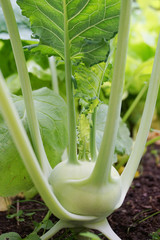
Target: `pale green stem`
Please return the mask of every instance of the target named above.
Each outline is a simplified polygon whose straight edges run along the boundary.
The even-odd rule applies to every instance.
[[[90,178],[92,183],[94,181],[95,184],[102,184],[110,179],[111,169],[114,154],[115,146],[119,123],[121,106],[121,102],[123,90],[123,86],[125,73],[125,67],[127,51],[128,40],[131,10],[131,6],[132,0],[122,0],[120,18],[117,49],[115,59],[115,63],[112,82],[110,99],[109,100],[109,104],[107,118],[103,137],[101,145],[99,154],[92,174]]]
[[[92,127],[90,129],[90,147],[91,157],[92,161],[96,161],[97,157],[97,153],[96,138],[96,129],[97,113],[97,107],[95,107],[94,112],[92,114]],[[100,69],[102,72],[101,76],[100,77],[99,85],[97,93],[97,97],[99,97],[101,88],[101,85],[104,78],[105,72],[107,68],[108,64],[109,61],[107,61],[104,69],[102,70],[100,66],[98,65]]]
[[[0,0],[3,11],[5,18],[12,46],[15,59],[19,76],[20,80],[26,108],[28,122],[31,136],[32,139],[35,152],[43,170],[46,175],[47,176],[51,170],[51,168],[47,159],[42,141],[41,135],[40,133],[39,126],[36,114],[34,107],[34,104],[32,96],[32,91],[30,83],[30,80],[27,68],[23,50],[22,45],[19,34],[13,10],[11,5],[10,0]]]
[[[88,224],[86,224],[88,223],[84,224],[84,227],[97,230],[99,231],[110,240],[121,240],[115,232],[113,231],[108,222],[106,219],[103,220],[102,221]]]
[[[129,117],[139,102],[142,97],[146,91],[148,87],[148,83],[144,85],[144,86],[139,93],[131,105],[128,110],[123,117],[123,122],[126,122]]]
[[[73,163],[74,164],[78,163],[77,156],[77,151],[76,126],[76,122],[75,107],[73,93],[73,86],[71,76],[72,78],[71,69],[70,50],[69,36],[68,33],[68,20],[67,13],[66,0],[63,0],[64,14],[64,45],[65,65],[65,70],[66,90],[67,99],[68,113],[68,120],[69,140],[69,163]]]
[[[53,56],[51,57],[49,57],[49,62],[51,73],[52,81],[52,85],[54,92],[58,94],[59,96],[59,93],[58,80],[56,70],[55,57]]]
[[[121,202],[123,202],[123,200],[129,188],[134,177],[135,173],[137,169],[143,153],[148,135],[153,116],[159,87],[160,83],[160,35],[159,37],[158,44],[155,57],[154,63],[148,90],[147,96],[143,113],[140,125],[136,139],[133,149],[127,164],[122,174],[122,180],[123,192]]]
[[[39,238],[42,240],[48,240],[52,238],[50,237],[52,237],[58,232],[62,229],[66,228],[70,228],[73,227],[72,224],[68,223],[70,222],[64,222],[66,221],[59,220],[51,229],[42,236]]]
[[[90,130],[90,149],[91,157],[92,161],[96,161],[97,157],[97,153],[96,138],[96,126],[97,110],[97,106],[94,110],[94,112],[92,114],[92,126]]]
[[[69,222],[61,221],[61,220],[54,225],[49,231],[40,238],[42,240],[48,240],[52,238],[56,233],[62,229],[67,228],[78,228],[83,227],[85,228],[97,230],[101,232],[105,236],[109,239],[112,240],[121,240],[115,232],[113,231],[108,222],[106,219],[104,219],[99,222],[92,222],[77,224],[77,222]]]
[[[82,216],[70,213],[60,204],[53,192],[51,187],[48,182],[47,177],[44,176],[32,147],[25,130],[16,110],[14,105],[10,98],[8,90],[4,80],[0,73],[0,110],[7,124],[8,128],[16,146],[19,153],[28,172],[37,190],[43,199],[45,203],[54,215],[59,218],[63,220],[87,221],[95,219],[95,217],[89,216]]]

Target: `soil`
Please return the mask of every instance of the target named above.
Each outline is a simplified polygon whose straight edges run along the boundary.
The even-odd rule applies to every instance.
[[[114,212],[108,219],[113,229],[118,235],[122,240],[155,240],[160,239],[160,232],[156,231],[160,228],[160,163],[160,145],[151,145],[148,149],[142,159],[139,170],[141,174],[138,178],[134,179],[124,202],[121,208]],[[14,201],[10,209],[6,212],[0,212],[0,234],[10,232],[17,232],[23,238],[32,232],[37,224],[42,221],[48,211],[46,207],[39,196],[36,196],[33,200],[29,201],[19,198],[14,199]],[[51,239],[67,239],[76,240],[75,233],[73,231],[63,230]],[[57,219],[53,216],[51,216],[51,220],[56,223]],[[21,211],[18,212],[20,216],[15,216],[17,209]],[[99,234],[100,238],[104,240],[107,239],[100,234]],[[42,234],[42,231],[38,232]]]

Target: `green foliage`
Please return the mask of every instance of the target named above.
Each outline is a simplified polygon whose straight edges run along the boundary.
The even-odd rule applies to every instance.
[[[130,155],[131,151],[132,144],[132,140],[130,136],[130,133],[125,123],[122,122],[122,120],[120,120],[118,133],[116,141],[115,153],[121,155]],[[104,104],[103,104],[99,106],[97,113],[97,117],[96,132],[96,141],[98,150],[100,149],[100,145],[102,140],[105,124],[105,123],[107,116],[108,106]]]
[[[48,57],[44,56],[39,53],[33,54],[29,51],[25,51],[25,55],[26,57],[28,70],[30,77],[31,82],[32,90],[35,90],[40,88],[45,87],[51,88],[51,75],[48,62]],[[21,88],[19,78],[18,76],[14,58],[10,42],[9,40],[0,40],[0,59],[3,59],[3,61],[0,61],[0,68],[6,80],[8,88],[9,88],[10,92],[19,95],[21,94]],[[22,41],[23,46],[24,45],[29,44],[32,42],[28,41]]]
[[[10,41],[8,40],[0,40],[0,59],[3,59],[3,61],[0,61],[0,68],[5,78],[16,72],[16,67],[14,58],[13,53],[11,47]]]
[[[160,240],[160,229],[157,230],[157,231],[150,234],[151,238],[152,236],[151,240]]]
[[[78,121],[79,122],[78,127],[78,141],[79,159],[84,160],[88,160],[91,158],[90,153],[90,130],[93,123],[91,119],[92,110],[90,108],[83,112],[85,113],[80,114]],[[117,160],[116,156],[117,154],[122,156],[125,155],[130,155],[132,146],[132,138],[130,137],[130,133],[128,128],[126,124],[121,120],[120,120],[118,133],[116,143],[114,161],[115,163]],[[96,131],[96,142],[98,153],[99,151],[103,136],[105,124],[107,116],[108,106],[104,104],[100,104],[99,103],[97,112]]]
[[[54,94],[50,89],[45,88],[33,92],[33,97],[40,128],[42,138],[46,153],[50,162],[53,168],[61,160],[61,156],[63,152],[67,145],[67,134],[66,109],[66,105],[61,97]],[[0,114],[0,194],[3,196],[14,195],[22,191],[28,190],[32,187],[32,183],[30,178],[26,170],[18,153],[11,137],[5,123],[4,122]],[[24,101],[22,96],[15,96],[15,94],[12,98],[18,111],[19,115],[29,136],[29,131],[27,121],[27,117],[25,111]]]
[[[32,90],[34,90],[45,87],[51,88],[51,73],[49,68],[48,66],[45,70],[40,64],[36,62],[34,58],[29,60],[28,60],[27,64],[28,70],[30,77],[31,84],[32,88]],[[47,58],[46,61],[48,60]]]
[[[36,227],[34,231],[37,232],[38,232],[42,229],[46,231],[47,230],[51,229],[54,225],[52,221],[48,219],[49,220],[42,221],[42,222],[38,224],[39,223],[36,223]]]
[[[158,5],[160,0],[150,1],[139,0],[134,2],[133,6],[132,17],[132,22],[131,26],[128,50],[126,69],[125,78],[125,88],[126,98],[123,103],[123,112],[126,112],[130,107],[132,103],[138,94],[149,80],[151,75],[153,63],[153,58],[155,54],[156,45],[158,38],[160,26],[159,10]],[[145,93],[140,100],[132,114],[130,116],[128,122],[132,127],[138,124],[143,110],[146,95]],[[157,105],[156,109],[159,114],[160,98],[160,94],[158,94]]]
[[[40,240],[40,238],[37,234],[33,232],[33,233],[30,234],[25,238],[21,240]]]
[[[135,70],[133,75],[134,81],[130,81],[132,82],[130,83],[128,89],[131,94],[137,95],[146,83],[147,82],[149,81],[153,65],[153,58],[150,58],[150,59],[140,64],[140,66]]]
[[[19,210],[18,212],[12,214],[8,214],[6,217],[9,219],[11,219],[16,218],[18,222],[23,222],[24,221],[23,214],[24,213],[23,210]]]
[[[85,159],[87,160],[91,158],[91,153],[90,144],[91,138],[90,133],[92,128],[94,124],[92,119],[92,115],[94,111],[97,107],[100,102],[101,102],[99,98],[104,94],[100,94],[103,90],[101,89],[104,88],[104,84],[105,84],[109,83],[111,87],[110,79],[111,81],[111,71],[112,65],[107,63],[100,63],[88,68],[83,64],[79,64],[76,68],[74,66],[73,68],[73,72],[74,78],[76,82],[75,95],[74,95],[77,101],[78,99],[78,105],[80,114],[78,117],[78,147],[79,159]],[[106,97],[105,96],[103,100],[107,101]]]
[[[81,65],[77,67],[74,73],[75,81],[76,79],[77,86],[75,90],[75,97],[84,99],[87,101],[92,98],[97,97],[98,97],[99,93],[99,91],[102,79],[100,77],[100,70],[97,75],[96,72],[93,70],[98,67],[97,65],[91,68],[88,68],[83,65]]]
[[[136,93],[138,92],[142,85],[144,81],[147,81],[151,74],[153,57],[155,53],[155,46],[158,38],[160,22],[159,15],[158,11],[155,10],[148,6],[148,1],[144,1],[138,0],[139,6],[136,2],[133,10],[131,30],[132,34],[129,40],[129,49],[127,59],[126,74],[127,90],[132,93],[136,88]],[[139,79],[137,79],[137,72],[139,76],[138,75]],[[141,76],[143,79],[142,81]]]
[[[0,238],[0,240],[7,240],[5,239],[10,240],[22,240],[19,234],[18,234],[14,232],[9,232],[11,233],[6,233],[1,235]]]
[[[107,81],[108,81],[107,74],[107,68],[108,64],[104,63],[100,63],[89,68],[87,67],[83,64],[78,65],[75,69],[73,68],[74,69],[73,74],[76,81],[77,86],[75,90],[75,96],[76,98],[80,98],[88,102],[89,100],[97,97],[98,99],[99,97],[100,91],[102,82]]]
[[[32,233],[25,238],[22,239],[19,234],[18,234],[14,232],[10,232],[8,233],[3,234],[0,236],[0,240],[40,240],[40,238],[36,233]]]
[[[33,2],[32,0],[22,1],[23,0],[18,0],[18,3],[22,9],[22,13],[30,19],[31,23],[31,27],[35,35],[40,38],[40,46],[43,45],[45,45],[52,48],[53,53],[64,58],[64,36],[68,36],[70,44],[71,53],[71,58],[75,61],[83,61],[87,65],[92,65],[99,62],[105,61],[109,52],[109,45],[108,41],[117,33],[118,27],[119,12],[120,0],[108,1],[101,0],[97,2],[96,0],[88,1],[87,2],[74,0],[70,1],[63,1],[59,0],[55,2],[41,0]],[[66,25],[67,23],[68,31],[64,27],[64,21]],[[64,18],[67,13],[68,19]],[[43,53],[45,49],[43,46]],[[39,46],[39,50],[42,48]]]

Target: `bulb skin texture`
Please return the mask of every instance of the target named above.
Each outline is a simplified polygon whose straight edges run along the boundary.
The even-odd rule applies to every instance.
[[[117,171],[112,166],[111,175],[111,180],[107,183],[100,187],[92,182],[88,181],[88,179],[92,172],[95,164],[96,163],[84,161],[79,161],[79,164],[69,164],[66,160],[56,166],[51,173],[49,178],[49,182],[52,187],[52,189],[57,198],[64,208],[68,210],[69,212],[80,215],[93,216],[100,218],[109,216],[115,209],[121,196],[121,190],[122,188],[121,183],[121,179]]]

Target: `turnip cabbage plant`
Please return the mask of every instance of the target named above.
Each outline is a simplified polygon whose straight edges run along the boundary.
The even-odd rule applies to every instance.
[[[70,228],[82,227],[100,230],[107,237],[112,240],[116,240],[120,239],[112,229],[106,219],[114,210],[120,207],[123,201],[134,176],[144,149],[153,114],[160,81],[160,40],[159,40],[148,92],[140,127],[138,133],[133,149],[128,162],[121,176],[119,174],[113,166],[113,160],[120,115],[123,87],[131,11],[131,0],[122,0],[120,14],[118,40],[114,66],[111,91],[106,122],[102,141],[98,154],[97,153],[94,138],[95,132],[94,126],[92,134],[91,160],[78,160],[76,132],[76,119],[73,93],[72,62],[75,65],[81,62],[88,66],[105,60],[106,56],[109,52],[109,45],[108,41],[116,34],[119,15],[119,11],[120,1],[116,0],[109,1],[101,0],[89,0],[85,1],[69,0],[46,1],[42,0],[19,0],[17,1],[22,9],[22,13],[30,19],[31,25],[35,35],[39,36],[40,42],[37,48],[38,50],[51,55],[60,56],[65,62],[65,72],[67,103],[69,141],[68,148],[68,158],[52,168],[49,162],[44,148],[39,125],[35,108],[34,94],[32,95],[29,78],[24,57],[23,51],[11,5],[9,0],[1,0],[1,5],[4,13],[19,74],[26,110],[21,113],[22,119],[27,115],[28,125],[28,130],[31,136],[31,142],[29,139],[7,89],[1,73],[0,79],[0,106],[1,112],[7,124],[15,144],[27,170],[35,186],[52,213],[60,219],[58,223],[40,238],[43,240],[49,239],[62,228]],[[47,97],[50,103],[49,92],[42,101],[46,101]],[[96,115],[96,111],[94,111],[93,119]]]

